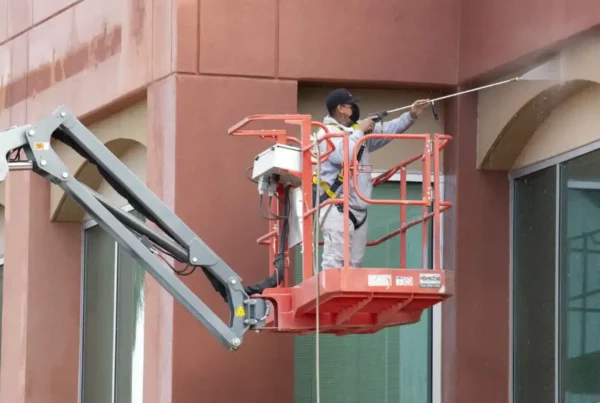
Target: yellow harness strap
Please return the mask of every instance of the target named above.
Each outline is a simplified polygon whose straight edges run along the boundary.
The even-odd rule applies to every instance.
[[[320,185],[328,196],[333,199],[336,195],[334,191],[331,190],[330,185],[323,181],[318,185]],[[337,179],[339,182],[343,182],[343,162],[342,165],[342,169],[340,169]],[[331,123],[325,125],[328,126],[333,126],[338,128],[342,131],[344,131],[343,127],[337,124]],[[313,184],[317,185],[317,180],[316,175],[313,175]],[[354,129],[358,129],[359,125],[355,123],[351,126]]]
[[[325,192],[329,197],[329,198],[334,199],[336,196],[335,192],[332,191],[329,185],[325,181],[321,181],[319,185],[322,187]],[[316,176],[313,176],[313,184],[317,185],[317,180]]]

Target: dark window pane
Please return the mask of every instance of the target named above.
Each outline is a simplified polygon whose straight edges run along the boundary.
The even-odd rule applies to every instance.
[[[555,257],[556,209],[556,168],[552,167],[518,179],[514,182],[513,301],[513,385],[514,403],[554,402],[555,398],[555,286],[556,261]]]
[[[561,378],[560,385],[561,403],[597,403],[600,399],[600,188],[600,152],[596,151],[565,163],[562,185],[561,224],[561,264],[560,268],[561,302],[560,334],[561,340],[560,358]]]
[[[82,403],[111,403],[141,403],[143,383],[143,358],[144,268],[116,243],[115,239],[97,225],[85,231],[84,291],[83,342],[83,376]],[[134,216],[141,219],[139,214],[132,212]]]
[[[121,247],[118,247],[117,299],[116,336],[116,390],[115,403],[142,403],[143,381],[144,302],[144,281],[145,269],[134,258]],[[140,214],[132,212],[137,218],[142,219]]]
[[[103,403],[112,402],[114,382],[114,320],[116,275],[115,268],[115,240],[97,225],[96,226],[85,231],[84,291],[83,340],[83,378],[82,403]]]
[[[141,403],[143,380],[143,357],[144,323],[143,319],[144,311],[144,268],[126,252],[119,248],[118,253],[117,315],[116,350],[116,403]]]

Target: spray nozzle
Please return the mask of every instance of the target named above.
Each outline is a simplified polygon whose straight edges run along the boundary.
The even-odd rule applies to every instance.
[[[431,104],[432,113],[436,121],[440,119],[439,118],[437,111],[437,108],[434,101],[432,101]]]

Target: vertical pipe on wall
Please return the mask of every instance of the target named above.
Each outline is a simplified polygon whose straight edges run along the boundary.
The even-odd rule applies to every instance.
[[[118,299],[118,284],[119,280],[118,275],[118,250],[119,246],[116,241],[114,244],[114,287],[113,291],[114,295],[113,302],[113,341],[112,345],[113,350],[112,359],[112,402],[110,403],[115,403],[116,399],[116,366],[117,344],[117,307],[119,302]]]
[[[80,265],[81,269],[80,292],[80,312],[79,319],[80,317],[79,336],[79,355],[78,388],[78,402],[82,402],[83,398],[83,364],[84,342],[84,327],[83,325],[84,321],[85,303],[84,292],[86,273],[84,269],[85,265],[86,237],[85,227],[82,225],[81,236],[81,263]]]
[[[559,377],[560,365],[560,346],[559,339],[560,325],[559,321],[560,309],[560,283],[559,279],[560,273],[560,242],[561,216],[560,212],[561,200],[561,170],[563,166],[562,164],[557,164],[556,169],[556,180],[555,184],[556,188],[555,207],[555,335],[555,347],[554,356],[555,360],[554,364],[555,368],[555,403],[560,403],[560,386]]]
[[[514,347],[514,316],[513,312],[514,300],[514,289],[513,285],[514,269],[514,213],[514,178],[509,176],[509,327],[509,360],[508,389],[509,403],[514,403],[513,384],[513,372],[514,359],[513,355]]]

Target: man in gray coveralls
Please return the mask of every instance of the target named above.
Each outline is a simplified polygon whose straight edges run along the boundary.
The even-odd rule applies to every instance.
[[[371,118],[359,120],[359,110],[357,104],[361,99],[354,97],[347,89],[341,88],[333,91],[327,96],[326,105],[329,115],[324,118],[323,122],[330,132],[346,132],[349,137],[349,150],[352,157],[355,143],[366,134],[375,133],[398,134],[407,131],[428,105],[428,100],[418,100],[413,103],[411,109],[397,118],[384,123],[375,124]],[[320,209],[320,218],[324,241],[322,268],[343,268],[344,259],[343,204],[338,204]],[[350,209],[350,267],[358,268],[362,267],[367,241],[367,210],[368,204],[359,198],[354,189],[354,183],[350,181],[349,205]],[[331,138],[336,148],[321,165],[319,195],[321,202],[335,194],[340,197],[342,189],[338,176],[342,169],[343,145],[341,138]],[[360,164],[368,165],[370,153],[388,144],[392,138],[382,138],[380,139],[369,139],[363,142],[358,154]],[[373,186],[370,173],[359,173],[357,180],[359,191],[367,198],[371,198]],[[326,142],[321,142],[321,153],[326,151]],[[316,135],[320,137],[325,134],[322,128]]]

